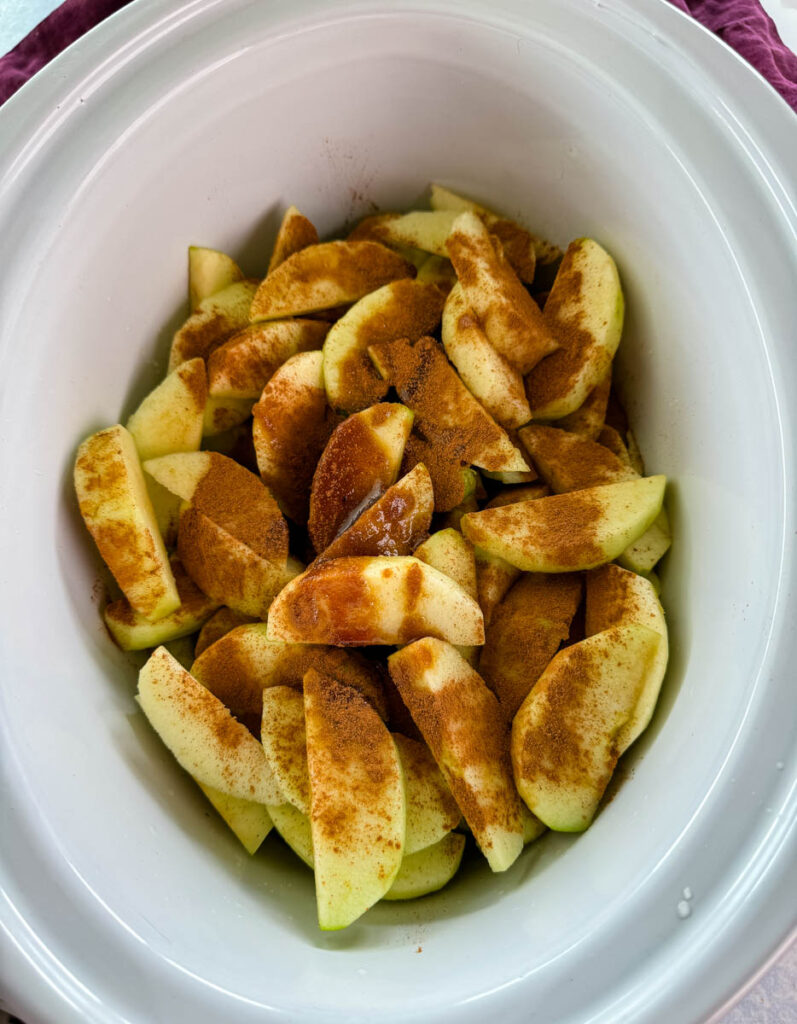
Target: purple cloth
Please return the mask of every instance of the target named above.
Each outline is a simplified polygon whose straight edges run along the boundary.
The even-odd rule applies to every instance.
[[[728,43],[761,72],[797,112],[797,58],[782,42],[772,21],[756,0],[669,0],[673,5],[692,16]],[[27,79],[86,31],[126,4],[130,0],[67,0],[0,61],[0,105],[12,95]]]

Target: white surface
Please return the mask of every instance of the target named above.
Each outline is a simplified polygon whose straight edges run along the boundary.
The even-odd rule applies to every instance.
[[[37,1022],[344,1020],[603,1022],[698,1021],[720,1004],[784,938],[793,917],[796,749],[793,707],[795,558],[793,281],[797,270],[797,216],[784,184],[797,156],[790,111],[744,65],[665,4],[537,0],[532,21],[524,2],[423,4],[424,17],[311,3],[196,2],[176,13],[168,0],[150,0],[112,19],[22,90],[0,114],[7,188],[0,204],[0,235],[13,256],[1,281],[0,416],[4,554],[0,561],[3,764],[9,790],[2,922],[11,938],[1,962],[11,1005]],[[672,672],[655,723],[630,756],[633,776],[583,838],[546,837],[502,877],[474,867],[446,891],[414,907],[381,907],[343,935],[317,933],[311,879],[276,846],[250,861],[213,817],[134,710],[134,667],[109,645],[90,597],[97,565],[74,507],[69,473],[77,440],[128,411],[163,368],[169,324],[183,315],[185,246],[192,241],[229,249],[253,272],[263,269],[279,206],[294,201],[326,231],[371,208],[409,205],[434,178],[490,201],[558,240],[593,233],[616,254],[630,309],[622,361],[631,414],[650,468],[673,476],[672,509],[677,539],[663,578],[673,640]],[[686,885],[694,893],[688,920],[675,911]]]
[[[797,3],[793,0],[760,0],[764,9],[774,21],[779,34],[783,41],[793,52],[797,52]]]

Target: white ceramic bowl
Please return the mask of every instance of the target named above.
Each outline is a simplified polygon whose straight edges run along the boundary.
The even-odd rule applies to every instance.
[[[797,159],[794,115],[742,61],[663,2],[557,0],[328,5],[318,0],[139,2],[66,52],[2,110],[0,230],[4,250],[0,395],[2,519],[2,754],[7,785],[3,832],[4,991],[9,1005],[35,1022],[401,1021],[692,1022],[712,1012],[780,945],[793,921],[795,842],[794,599],[797,219],[790,191]],[[136,666],[109,644],[91,596],[98,566],[72,497],[71,464],[78,439],[127,413],[163,368],[169,330],[184,314],[185,246],[198,242],[230,250],[253,272],[263,269],[278,210],[294,201],[326,232],[367,210],[411,205],[433,179],[480,197],[556,240],[592,234],[616,254],[629,306],[621,363],[630,412],[651,470],[670,474],[676,542],[663,575],[672,635],[672,667],[654,724],[630,755],[630,777],[583,838],[547,837],[501,877],[475,866],[441,894],[410,906],[382,905],[342,935],[317,932],[311,877],[272,841],[250,861],[156,740],[132,702]],[[691,918],[675,912],[686,886],[692,888]]]

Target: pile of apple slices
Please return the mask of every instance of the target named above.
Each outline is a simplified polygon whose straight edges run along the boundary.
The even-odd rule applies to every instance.
[[[369,216],[346,239],[321,242],[312,223],[293,207],[286,212],[263,280],[248,280],[230,257],[213,249],[189,249],[190,316],[174,335],[167,376],[126,421],[96,433],[79,445],[74,476],[80,511],[122,594],[103,609],[108,631],[123,650],[154,649],[139,675],[138,702],[154,729],[251,854],[273,829],[314,872],[320,927],[345,928],[379,900],[411,899],[442,888],[458,871],[469,835],[493,871],[505,871],[544,830],[582,831],[594,817],[619,758],[650,722],[667,665],[667,632],[654,569],[670,544],[662,476],[645,476],[640,454],[612,386],[612,364],[623,326],[623,297],[614,261],[594,240],[578,238],[564,253],[520,225],[439,186],[432,186],[431,209]]]

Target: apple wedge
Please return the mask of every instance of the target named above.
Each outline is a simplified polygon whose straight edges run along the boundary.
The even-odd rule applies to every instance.
[[[476,567],[473,547],[457,530],[446,528],[433,534],[414,551],[414,556],[453,579],[473,600],[477,599]]]
[[[450,260],[446,257],[428,255],[418,268],[416,280],[423,284],[435,284],[444,294],[448,294],[457,281],[456,274]]]
[[[426,744],[397,733],[392,733],[400,759],[405,790],[406,808],[406,830],[404,848],[405,857],[436,844],[459,824],[462,815],[445,779]]]
[[[609,628],[561,651],[551,662],[519,710],[513,722],[511,747],[515,781],[520,793],[530,810],[551,829],[569,832],[583,831],[590,824],[619,758],[618,736],[633,714],[661,642],[659,634],[644,626],[634,624]]]
[[[330,644],[334,646],[404,644],[423,636],[436,636],[461,645],[482,644],[484,639],[482,614],[476,602],[448,577],[414,557],[348,557],[317,563],[283,589],[268,611],[268,639],[311,644]]]
[[[336,241],[309,246],[295,253],[269,273],[260,285],[251,303],[250,318],[253,322],[297,316],[353,302],[391,281],[414,276],[416,270],[397,254],[378,243],[369,241],[353,242]]]
[[[81,515],[102,556],[133,609],[152,621],[168,615],[180,605],[180,599],[146,485],[133,439],[123,426],[117,425],[89,436],[78,448],[74,469],[74,483]]]
[[[244,615],[226,606],[222,606],[206,621],[199,631],[195,645],[194,655],[197,659],[204,651],[228,633],[239,626],[257,621],[253,617]]]
[[[334,430],[318,462],[313,477],[309,504],[308,531],[315,550],[320,553],[391,485],[397,480],[405,445],[413,424],[413,415],[405,406],[394,403],[380,403],[349,417]]]
[[[298,810],[291,804],[287,803],[277,806],[273,806],[268,808],[276,830],[285,842],[298,857],[312,870],[314,866],[312,831],[309,817]]]
[[[490,627],[495,610],[511,587],[521,575],[521,570],[512,565],[504,559],[494,555],[476,546],[474,550],[476,569],[478,603],[482,611],[486,630]]]
[[[263,804],[229,795],[198,781],[200,788],[213,806],[250,855],[254,855],[273,827],[273,823],[267,807]]]
[[[413,345],[405,340],[369,345],[369,353],[379,371],[395,388],[403,402],[415,413],[419,430],[428,441],[437,446],[451,459],[474,464],[488,470],[528,471],[527,464],[504,430],[497,424],[468,390],[446,358],[439,344],[432,338],[423,338]]]
[[[197,631],[218,608],[218,604],[199,590],[188,575],[177,557],[169,559],[181,604],[174,611],[154,622],[149,620],[134,609],[125,597],[106,605],[103,615],[105,624],[118,646],[123,650],[140,650],[157,646],[189,635]]]
[[[461,285],[457,282],[448,295],[442,316],[442,341],[447,354],[465,384],[473,395],[500,425],[511,429],[527,424],[531,417],[522,376],[491,344],[475,315],[466,303]]]
[[[321,352],[313,351],[298,354],[288,359],[269,381],[253,411],[253,440],[261,478],[274,495],[284,513],[301,526],[307,523],[313,473],[320,457],[340,419],[328,406],[322,370],[323,357]]]
[[[583,589],[581,576],[577,574],[544,574],[530,573],[522,576],[511,588],[493,613],[478,666],[480,674],[497,697],[507,720],[511,721],[520,706],[569,633],[570,625],[580,603]]]
[[[629,719],[617,735],[615,742],[618,751],[621,755],[644,730],[651,720],[666,671],[668,659],[668,632],[663,609],[654,586],[650,581],[617,565],[610,564],[588,572],[586,579],[586,610],[585,627],[587,635],[599,633],[616,626],[638,624],[650,628],[662,638],[650,667],[642,691]]]
[[[329,325],[319,321],[306,319],[294,319],[282,321],[270,321],[249,326],[236,333],[212,352],[208,359],[208,381],[210,394],[215,397],[257,400],[272,376],[287,359],[297,353],[320,349],[326,336]]]
[[[668,514],[664,505],[659,514],[647,531],[635,541],[630,544],[617,559],[622,566],[634,572],[649,575],[670,547],[672,542],[672,538]]]
[[[605,425],[605,420],[612,380],[611,369],[603,379],[590,391],[581,405],[571,413],[560,419],[553,421],[552,425],[595,441],[599,440],[601,432]]]
[[[444,210],[436,211],[421,211],[415,210],[405,214],[385,213],[367,217],[348,236],[351,241],[366,239],[383,243],[388,246],[405,246],[443,257],[447,257],[446,242],[457,213],[453,211]]]
[[[421,731],[492,871],[504,871],[516,860],[523,848],[523,825],[519,798],[512,779],[507,729],[498,701],[475,670],[448,643],[427,636],[388,657],[390,674]]]
[[[440,321],[444,300],[442,292],[433,284],[424,284],[408,278],[387,284],[359,300],[330,330],[324,343],[323,377],[329,403],[335,409],[356,412],[380,401],[387,393],[388,385],[377,373],[367,353],[370,344],[404,338],[414,341],[433,332]]]
[[[248,324],[250,305],[259,285],[257,281],[249,279],[235,282],[202,300],[195,310],[173,336],[168,367],[170,372],[182,363],[195,358],[206,358],[214,346]]]
[[[624,299],[616,266],[610,255],[595,241],[584,237],[570,244],[545,305],[544,322],[559,344],[559,349],[536,366],[526,379],[527,394],[534,420],[554,420],[569,415],[582,405],[591,391],[606,377],[621,337],[624,312]]]
[[[391,886],[382,899],[390,901],[415,899],[439,890],[451,880],[459,869],[465,846],[465,837],[457,833],[450,833],[433,845],[411,854],[405,854],[398,873]]]
[[[434,509],[434,494],[431,479],[425,465],[419,464],[391,487],[372,505],[358,516],[354,523],[334,540],[318,557],[325,560],[348,556],[382,555],[389,556],[411,555],[428,534]]]
[[[269,274],[292,255],[302,250],[319,243],[319,238],[317,230],[310,220],[302,214],[295,206],[291,205],[285,212],[278,231],[268,267]]]
[[[556,495],[585,488],[637,479],[637,474],[614,454],[602,445],[583,436],[557,428],[538,424],[531,424],[519,431],[520,439],[530,456],[539,474]]]
[[[202,451],[169,455],[147,461],[144,468],[148,474],[262,558],[281,568],[285,566],[288,553],[288,534],[287,525],[273,497],[259,478],[228,457],[215,452]]]
[[[484,224],[475,213],[466,212],[460,214],[455,221],[447,242],[447,249],[462,289],[465,301],[480,323],[490,343],[520,374],[525,375],[545,357],[557,349],[559,344],[546,325],[541,311],[522,284],[503,253],[501,246],[496,247]]]
[[[378,714],[358,692],[310,669],[304,679],[304,700],[311,801],[311,829],[319,924],[322,930],[336,930],[349,925],[386,894],[398,873],[403,855],[405,832],[405,800],[401,766],[394,741]]]
[[[632,464],[628,448],[620,432],[617,429],[605,423],[596,439],[599,444],[610,451],[630,470],[636,469]]]
[[[301,691],[287,686],[271,686],[262,691],[262,711],[261,740],[267,760],[285,800],[306,815],[310,815],[310,788],[307,764],[304,701]]]
[[[188,252],[188,271],[189,305],[192,313],[196,311],[203,301],[227,287],[244,279],[244,275],[237,263],[228,255],[215,249],[190,245]]]
[[[226,432],[246,422],[251,414],[253,405],[252,399],[227,398],[209,395],[205,408],[203,423],[203,438],[213,437]]]
[[[465,500],[473,495],[478,477],[472,469],[465,467],[455,453],[445,452],[413,431],[407,441],[402,462],[401,473],[406,474],[421,462],[426,466],[432,482],[436,513],[448,512]]]
[[[163,647],[158,647],[138,674],[138,701],[148,720],[180,765],[198,781],[231,796],[266,804],[278,804],[284,800],[266,760],[262,747],[243,725],[236,721],[224,705],[176,661]]]
[[[382,718],[386,717],[386,705],[381,673],[374,663],[355,653],[330,647],[285,643],[267,640],[265,623],[255,623],[234,629],[198,655],[192,666],[192,674],[228,707],[238,720],[245,724],[255,736],[259,736],[262,722],[264,689],[275,686],[301,688],[304,675],[311,667],[359,691],[376,709]]]
[[[586,489],[467,514],[462,520],[462,532],[477,546],[525,571],[534,572],[569,572],[592,568],[614,559],[647,530],[660,513],[667,478],[660,475]]]
[[[202,440],[203,419],[208,392],[207,376],[203,359],[197,358],[185,362],[172,371],[153,391],[148,394],[127,421],[126,428],[132,437],[141,461],[176,452],[198,451]]]
[[[505,488],[496,495],[486,504],[484,508],[498,508],[524,501],[533,500],[549,496],[551,491],[547,484],[537,482],[535,483],[517,485]]]

